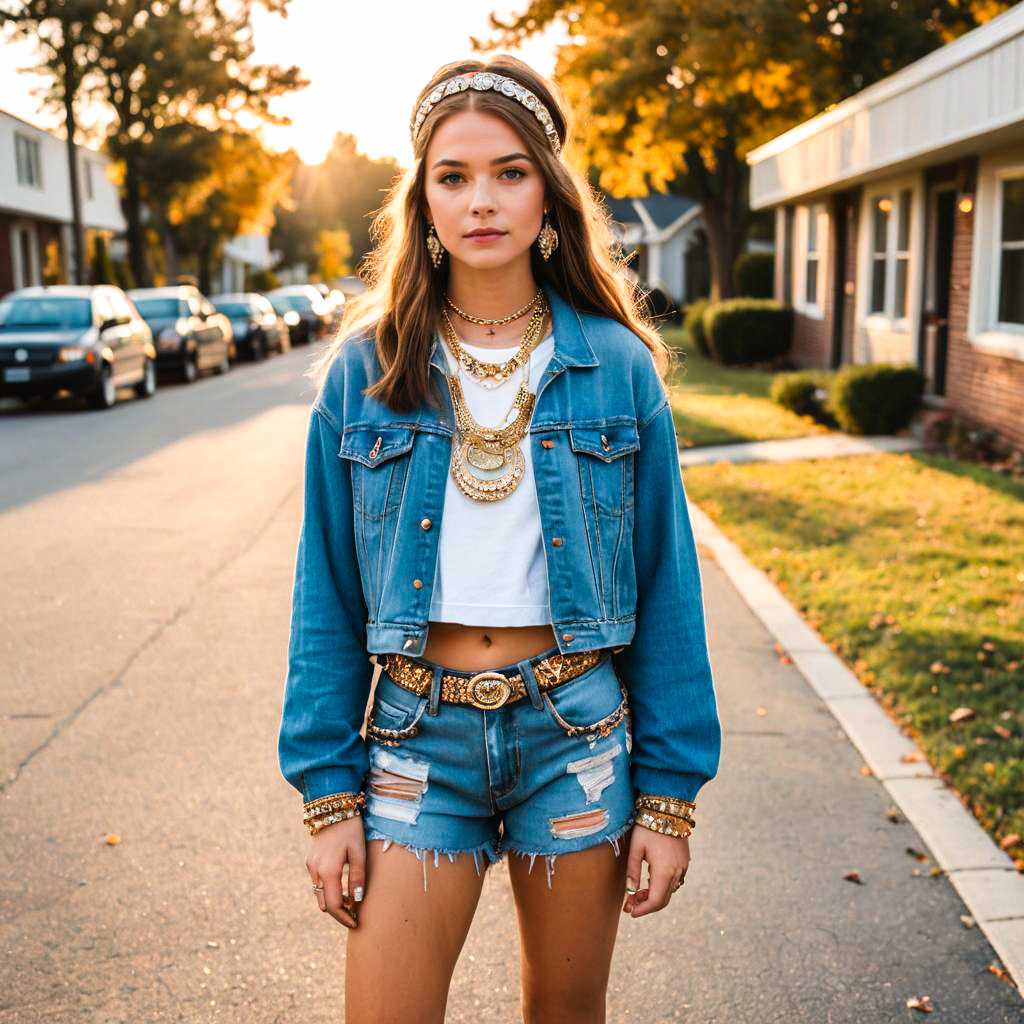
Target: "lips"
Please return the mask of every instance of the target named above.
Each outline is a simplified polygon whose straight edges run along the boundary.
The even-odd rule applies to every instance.
[[[468,233],[465,237],[496,237],[505,234],[506,232],[501,231],[494,229],[496,230],[479,230]]]

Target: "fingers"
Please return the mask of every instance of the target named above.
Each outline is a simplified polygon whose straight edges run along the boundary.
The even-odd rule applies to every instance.
[[[342,880],[340,872],[335,875],[332,871],[331,876],[323,879],[325,904],[325,911],[340,923],[351,928],[356,927],[357,923],[351,909],[351,903],[344,895],[342,889]]]
[[[639,829],[633,831],[627,865],[627,894],[621,911],[636,918],[660,910],[667,906],[673,894],[681,884],[689,863],[689,851],[686,839],[654,835],[650,837],[639,835],[647,830]],[[642,864],[645,859],[648,865],[648,886],[631,895],[628,890],[640,883]]]

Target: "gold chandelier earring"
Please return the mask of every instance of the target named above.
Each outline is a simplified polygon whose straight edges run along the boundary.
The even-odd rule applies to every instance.
[[[436,231],[433,223],[430,223],[429,230],[426,239],[426,244],[434,267],[437,268],[440,266],[445,250],[441,243]]]
[[[547,261],[558,246],[558,234],[548,219],[547,211],[545,211],[543,226],[537,238],[538,246],[544,260]]]

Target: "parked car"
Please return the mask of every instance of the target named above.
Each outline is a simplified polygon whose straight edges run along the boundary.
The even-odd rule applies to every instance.
[[[330,308],[331,314],[331,321],[327,330],[332,334],[340,327],[345,299],[344,294],[336,289],[330,289],[324,282],[318,282],[313,285],[321,295]]]
[[[121,289],[113,286],[36,286],[13,291],[0,300],[0,365],[3,369],[0,395],[27,399],[52,396],[64,390],[83,397],[95,408],[105,409],[115,405],[117,388],[131,386],[139,398],[148,398],[156,391],[156,354],[151,330]]]
[[[160,372],[171,371],[180,374],[186,382],[192,382],[207,368],[226,374],[236,353],[231,321],[222,313],[217,312],[211,303],[192,285],[132,289],[128,295],[152,329],[157,355],[157,367]]]
[[[307,343],[319,338],[326,334],[333,319],[333,312],[324,298],[314,286],[308,284],[284,286],[267,293],[267,297],[279,312],[285,311],[282,315],[289,311],[296,313],[300,319],[299,329],[293,335],[292,342]]]
[[[283,353],[290,348],[289,329],[266,297],[258,293],[227,293],[209,297],[217,311],[228,317],[231,323],[236,343],[249,359],[256,361],[261,360],[271,351]]]

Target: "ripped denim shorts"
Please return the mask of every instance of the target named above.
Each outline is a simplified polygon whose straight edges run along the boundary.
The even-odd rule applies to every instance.
[[[608,841],[619,855],[619,840],[633,824],[634,795],[630,778],[631,725],[627,693],[614,668],[609,648],[593,668],[547,691],[540,691],[530,664],[559,650],[555,646],[537,656],[499,667],[498,671],[522,673],[528,695],[489,710],[439,700],[441,673],[474,675],[416,658],[435,672],[430,690],[421,696],[399,685],[381,669],[367,726],[367,744],[370,766],[365,785],[364,834],[366,841],[384,840],[386,850],[393,842],[413,851],[421,861],[431,852],[436,867],[439,855],[472,854],[479,875],[482,853],[486,867],[501,860],[507,850],[528,858],[546,857],[549,888],[556,857]]]

